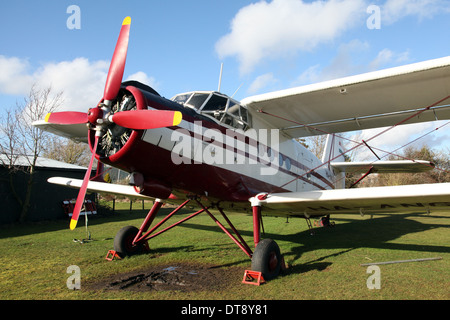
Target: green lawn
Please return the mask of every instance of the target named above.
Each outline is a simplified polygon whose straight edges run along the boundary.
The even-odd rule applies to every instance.
[[[89,218],[88,227],[92,240],[81,244],[78,240],[87,238],[83,216],[74,232],[68,229],[69,221],[56,221],[32,224],[0,227],[0,299],[12,300],[25,299],[205,299],[257,300],[262,299],[286,300],[309,299],[349,299],[353,300],[382,299],[418,299],[445,300],[450,298],[450,254],[449,213],[378,216],[372,219],[368,216],[344,215],[332,217],[336,224],[335,228],[319,228],[311,237],[304,219],[290,219],[288,224],[285,218],[264,217],[265,238],[271,238],[278,242],[289,269],[278,278],[258,287],[241,283],[244,270],[250,268],[250,260],[214,223],[206,214],[202,214],[164,234],[150,241],[151,253],[108,262],[105,258],[107,251],[113,248],[113,238],[120,228],[127,225],[139,226],[147,211],[128,211],[129,204],[124,203],[115,214],[108,214]],[[127,290],[92,289],[91,285],[112,275],[159,265],[174,265],[178,263],[189,263],[195,265],[213,265],[230,271],[236,277],[219,290],[206,290],[198,292],[162,291],[134,292]],[[443,260],[385,265],[380,265],[381,279],[381,289],[368,289],[366,283],[369,276],[367,268],[359,265],[370,262],[414,259],[440,257]],[[252,246],[252,218],[248,215],[231,213],[229,217],[248,243]],[[69,275],[66,271],[70,265],[79,266],[81,275],[81,290],[69,290],[66,285]],[[183,211],[172,219],[184,218],[188,212]],[[163,209],[157,220],[170,211]]]

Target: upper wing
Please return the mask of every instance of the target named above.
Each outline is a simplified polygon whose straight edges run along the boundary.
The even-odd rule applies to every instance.
[[[76,124],[62,125],[49,123],[44,120],[34,121],[32,125],[42,130],[50,132],[54,134],[82,142],[88,142],[88,129],[86,123]]]
[[[323,190],[304,192],[281,193],[264,195],[260,195],[250,199],[253,205],[257,205],[269,210],[268,214],[272,213],[276,215],[297,216],[320,216],[339,213],[384,213],[422,211],[435,211],[450,210],[450,183],[443,183],[439,184],[429,184],[383,187],[327,190]]]
[[[267,127],[283,129],[286,134],[292,137],[310,136],[326,133],[335,133],[394,125],[423,109],[450,95],[450,56],[444,58],[353,76],[246,98],[240,102],[247,106],[255,120],[264,123]],[[436,104],[433,108],[414,117],[404,123],[412,123],[437,120],[450,119],[450,100],[446,100]],[[263,113],[269,113],[284,119],[277,118]],[[286,119],[296,121],[294,123]]]

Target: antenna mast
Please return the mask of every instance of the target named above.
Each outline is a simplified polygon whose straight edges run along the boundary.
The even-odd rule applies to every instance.
[[[223,67],[223,63],[221,63],[221,66],[219,79],[218,92],[220,92],[221,86],[222,77]]]

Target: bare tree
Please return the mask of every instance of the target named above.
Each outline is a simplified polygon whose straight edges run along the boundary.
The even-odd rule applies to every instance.
[[[88,144],[81,142],[77,142],[69,139],[56,136],[52,136],[47,142],[43,154],[44,157],[64,162],[69,164],[73,164],[83,166],[88,166],[91,156],[91,152]]]
[[[21,207],[21,211],[19,217],[19,222],[25,221],[29,208],[37,160],[43,151],[49,134],[31,125],[34,121],[44,119],[47,113],[55,111],[62,104],[62,93],[54,94],[52,92],[51,87],[41,89],[34,85],[31,89],[29,95],[24,99],[23,103],[17,103],[16,108],[8,110],[5,115],[0,121],[0,150],[2,154],[0,160],[9,170],[9,176],[12,192]],[[26,190],[23,198],[20,197],[15,189],[12,181],[13,177],[13,171],[19,169],[27,171],[28,175]]]
[[[430,161],[435,164],[435,169],[426,172],[412,173],[390,173],[380,174],[375,182],[376,185],[387,186],[414,184],[439,183],[448,182],[450,181],[450,158],[448,149],[446,150],[435,151],[426,145],[424,145],[418,148],[414,146],[407,147],[403,152],[403,156],[389,156],[390,160],[406,159],[417,160],[425,160]]]

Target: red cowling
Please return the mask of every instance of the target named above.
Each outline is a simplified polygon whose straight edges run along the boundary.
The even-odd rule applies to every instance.
[[[131,148],[141,139],[143,132],[142,130],[133,130],[129,138],[124,146],[114,154],[107,157],[107,159],[101,159],[102,162],[110,164],[117,163],[123,160],[124,157],[128,156]],[[127,92],[132,94],[136,102],[136,110],[147,110],[148,102],[141,90],[133,86],[128,86],[124,88]],[[88,139],[91,150],[92,151],[95,139],[95,129],[91,128]],[[101,158],[97,155],[96,155],[97,159]],[[103,99],[99,102],[102,103]]]

